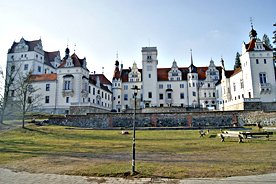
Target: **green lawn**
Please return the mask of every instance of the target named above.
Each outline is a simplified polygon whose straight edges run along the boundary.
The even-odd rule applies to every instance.
[[[51,125],[45,126],[39,126],[31,124],[26,126],[26,129],[18,128],[6,131],[0,134],[0,167],[10,168],[16,171],[25,171],[39,173],[50,173],[80,175],[97,176],[126,176],[131,169],[132,149],[132,131],[130,130],[130,134],[122,135],[120,130],[94,130],[82,128],[72,128]],[[276,144],[276,139],[270,136],[270,141],[266,141],[265,137],[247,140],[238,145],[238,138],[227,139],[222,143],[218,137],[210,138],[217,134],[220,130],[210,130],[210,133],[201,138],[197,130],[156,130],[154,131],[136,131],[136,170],[139,174],[135,177],[170,177],[174,178],[197,177],[223,177],[237,175],[245,175],[275,172],[276,168],[275,154]]]

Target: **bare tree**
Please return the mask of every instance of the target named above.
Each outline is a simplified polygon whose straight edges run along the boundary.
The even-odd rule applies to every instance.
[[[15,92],[15,96],[16,102],[13,104],[17,106],[22,116],[22,128],[24,128],[25,121],[25,117],[27,112],[31,111],[40,105],[40,101],[42,100],[42,95],[43,94],[39,93],[40,88],[37,88],[33,86],[32,71],[29,71],[29,72],[23,75],[19,74],[18,80],[15,83],[16,88]]]
[[[19,63],[18,62],[17,67],[14,65],[7,66],[6,72],[6,76],[4,76],[4,73],[1,67],[0,72],[1,85],[0,89],[1,93],[0,100],[1,101],[0,108],[0,124],[3,124],[3,120],[5,113],[6,108],[11,95],[12,94],[10,94],[12,87],[13,89],[14,81],[20,71],[21,67],[21,63]],[[4,82],[1,81],[5,80],[4,81]]]
[[[1,115],[0,119],[2,119],[2,110],[3,106],[4,92],[4,83],[5,85],[4,80],[4,73],[0,64],[0,117]],[[3,124],[2,120],[1,122],[0,120],[0,124]]]

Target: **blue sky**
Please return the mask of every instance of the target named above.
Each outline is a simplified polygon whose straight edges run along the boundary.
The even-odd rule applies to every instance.
[[[212,57],[216,65],[220,65],[221,55],[225,61],[226,70],[233,69],[236,52],[241,52],[242,41],[249,42],[250,17],[252,17],[254,28],[261,39],[263,34],[267,34],[272,42],[272,33],[276,28],[272,26],[276,21],[275,11],[276,1],[272,0],[259,1],[255,0],[219,0],[124,0],[66,0],[62,1],[54,0],[41,1],[37,0],[12,0],[6,1],[0,0],[0,41],[0,64],[4,67],[6,62],[7,52],[14,40],[18,42],[22,36],[27,40],[36,40],[41,37],[44,50],[49,51],[60,50],[62,58],[68,42],[71,54],[75,51],[80,58],[86,57],[88,64],[88,69],[92,72],[101,73],[104,66],[104,73],[108,79],[112,79],[117,51],[119,63],[123,62],[124,68],[132,67],[134,60],[141,69],[141,47],[150,46],[156,46],[158,50],[159,67],[171,67],[173,60],[176,60],[179,67],[188,67],[190,63],[190,49],[192,49],[194,64],[198,66],[208,66]]]

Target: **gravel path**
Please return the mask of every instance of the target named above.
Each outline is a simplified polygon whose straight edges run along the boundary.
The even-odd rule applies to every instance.
[[[38,184],[36,183],[43,184],[95,184],[114,183],[121,184],[119,183],[132,184],[136,183],[139,184],[159,183],[180,184],[234,184],[232,183],[239,184],[266,183],[271,184],[276,182],[276,173],[262,175],[250,176],[246,176],[232,177],[220,179],[209,178],[173,179],[162,179],[164,178],[157,179],[145,178],[131,179],[100,177],[94,177],[72,176],[65,175],[47,174],[33,174],[25,172],[12,172],[11,170],[0,168],[0,184]]]

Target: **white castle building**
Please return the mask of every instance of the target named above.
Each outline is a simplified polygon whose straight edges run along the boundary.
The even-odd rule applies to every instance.
[[[140,89],[137,96],[140,108],[157,107],[176,107],[209,108],[219,110],[244,110],[247,102],[273,103],[276,98],[275,71],[273,60],[273,51],[257,38],[257,34],[253,27],[250,33],[250,43],[242,43],[242,53],[240,57],[242,67],[235,70],[225,70],[223,58],[221,61],[221,66],[215,66],[213,59],[209,63],[209,67],[196,67],[193,62],[192,53],[189,67],[178,67],[177,61],[173,61],[170,68],[158,68],[157,47],[142,47],[142,69],[137,68],[137,64],[134,62],[132,68],[126,69],[116,61],[112,83],[102,74],[90,74],[87,65],[86,58],[80,59],[74,52],[71,56],[68,47],[65,51],[65,57],[61,59],[59,51],[51,52],[44,51],[41,40],[31,41],[27,41],[22,38],[18,43],[14,42],[8,52],[7,61],[7,71],[13,70],[19,67],[22,73],[32,69],[34,78],[33,85],[41,89],[39,91],[44,97],[39,108],[35,111],[64,114],[69,113],[70,107],[81,107],[87,109],[82,113],[93,112],[105,112],[112,111],[123,112],[128,109],[133,109],[134,105],[133,87],[137,85]]]
[[[31,70],[33,71],[33,86],[40,89],[37,93],[42,94],[43,99],[40,103],[41,105],[34,111],[62,114],[68,114],[70,106],[87,106],[106,111],[110,111],[112,107],[112,100],[111,83],[101,74],[90,74],[87,65],[86,58],[80,59],[74,52],[71,56],[68,47],[65,51],[65,57],[61,59],[59,51],[51,52],[47,52],[43,50],[42,44],[41,40],[31,41],[27,41],[22,38],[19,43],[14,42],[7,54],[7,73],[12,70],[19,70],[19,73],[25,73]],[[13,89],[10,94],[13,96]]]

